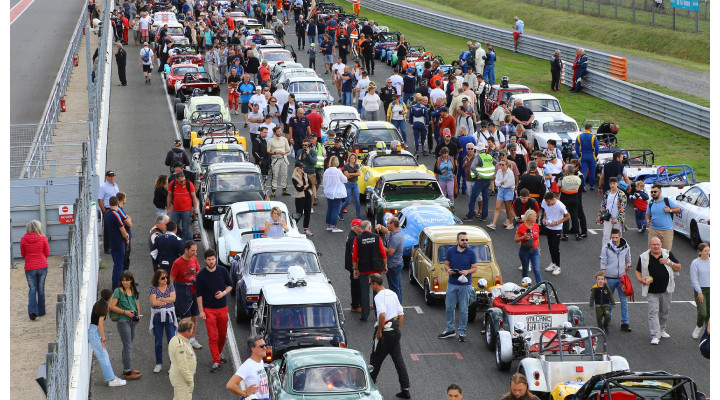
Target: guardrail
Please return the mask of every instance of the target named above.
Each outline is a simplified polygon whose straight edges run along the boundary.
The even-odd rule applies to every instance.
[[[710,109],[626,82],[617,78],[626,78],[626,62],[624,58],[585,49],[591,67],[583,85],[584,92],[630,110],[706,138],[710,138]],[[398,18],[439,31],[485,43],[490,43],[495,47],[513,50],[512,31],[483,25],[456,17],[449,17],[413,7],[382,0],[363,0],[362,6],[393,17]],[[567,85],[572,81],[572,66],[576,48],[565,44],[550,41],[524,34],[519,41],[518,52],[538,58],[549,60],[555,50],[560,49],[565,66],[563,73],[563,83]],[[458,49],[458,53],[464,49]]]

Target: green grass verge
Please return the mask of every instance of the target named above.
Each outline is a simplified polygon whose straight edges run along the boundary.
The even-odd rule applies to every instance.
[[[691,33],[673,31],[669,29],[648,26],[559,10],[516,1],[510,4],[505,0],[484,0],[480,2],[468,2],[464,0],[404,0],[416,4],[472,20],[491,24],[510,29],[513,23],[512,17],[517,14],[525,23],[527,33],[534,33],[562,40],[570,40],[584,46],[599,48],[611,53],[621,53],[666,62],[670,64],[709,73],[710,47],[709,32]],[[508,12],[508,5],[513,10]]]
[[[560,102],[564,112],[580,123],[586,119],[596,119],[615,122],[621,126],[619,141],[620,145],[627,148],[649,148],[655,152],[657,164],[688,164],[694,169],[697,179],[705,181],[710,179],[709,140],[620,107],[603,100],[584,94],[577,95],[569,93],[567,86],[562,86],[563,92],[553,94]],[[466,39],[437,31],[402,20],[374,12],[364,7],[361,15],[402,32],[410,43],[419,44],[448,60],[456,59],[458,55],[465,47]],[[535,92],[549,92],[550,82],[549,61],[513,53],[499,48],[496,69],[496,77],[509,76],[512,83],[526,84]],[[375,81],[385,78],[375,76]],[[345,7],[345,3],[337,2]]]

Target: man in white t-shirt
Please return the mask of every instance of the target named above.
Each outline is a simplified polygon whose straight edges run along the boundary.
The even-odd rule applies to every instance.
[[[396,89],[396,93],[400,94],[402,97],[404,82],[403,77],[400,76],[398,70],[394,70],[393,75],[389,78],[393,86]]]
[[[252,103],[252,107],[250,112],[248,114],[249,127],[249,131],[251,135],[251,138],[258,134],[258,129],[261,123],[262,124],[264,120],[262,110],[261,112],[258,103]]]
[[[268,132],[273,132],[273,128],[277,126],[273,121],[273,116],[271,115],[265,115],[264,118],[264,122],[257,128],[259,132],[261,128],[266,127],[268,130]],[[265,139],[269,144],[269,142],[272,137],[272,135],[268,134]]]
[[[249,99],[249,103],[252,107],[252,105],[257,104],[261,113],[261,114],[265,112],[264,111],[267,105],[267,100],[262,92],[262,87],[258,86],[256,86],[256,91],[254,95]]]
[[[149,48],[149,43],[144,41],[143,47],[140,51],[139,56],[139,65],[142,67],[145,78],[145,83],[146,85],[150,84],[152,71],[152,67],[154,58],[153,50]]]
[[[151,19],[147,13],[143,13],[143,15],[139,20],[139,24],[142,38],[143,42],[148,42],[149,40],[149,28],[151,23]]]
[[[368,77],[368,73],[364,70],[361,76],[361,79],[357,82],[356,89],[358,89],[358,101],[357,106],[358,112],[362,115],[364,115],[364,110],[362,104],[364,97],[367,92],[367,88],[369,85],[370,81]]]
[[[541,204],[543,212],[543,223],[547,229],[547,240],[552,262],[545,270],[548,272],[552,271],[553,276],[561,274],[560,263],[560,249],[559,249],[563,223],[569,219],[569,214],[565,206],[561,201],[557,200],[552,192],[549,191],[544,194],[544,199]]]
[[[446,96],[445,92],[442,88],[442,84],[438,86],[430,91],[430,99],[432,104],[434,108],[438,108],[444,106],[446,102]]]
[[[332,76],[332,80],[336,87],[338,91],[338,95],[341,96],[341,86],[343,81],[341,78],[344,72],[346,65],[343,63],[341,58],[338,58],[336,63],[332,67],[331,72]]]
[[[256,395],[255,399],[260,400],[270,400],[269,387],[267,375],[263,364],[263,360],[266,354],[266,346],[265,341],[262,336],[251,336],[247,341],[251,355],[239,368],[226,384],[226,389],[232,393],[240,396],[246,398],[252,395]],[[240,388],[242,383],[245,389]]]
[[[277,87],[276,91],[273,93],[273,97],[275,97],[277,101],[277,105],[280,110],[282,110],[284,105],[288,102],[289,96],[289,92],[285,89],[283,84],[278,84]]]

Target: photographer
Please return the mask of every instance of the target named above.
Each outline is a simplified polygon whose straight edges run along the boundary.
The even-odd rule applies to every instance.
[[[117,322],[117,330],[123,344],[122,356],[123,364],[123,380],[136,380],[141,378],[142,374],[138,371],[131,368],[131,359],[134,339],[137,326],[140,320],[139,297],[139,293],[132,272],[126,270],[120,276],[120,283],[113,293],[110,303],[109,309],[113,314],[110,315],[111,319]]]
[[[601,248],[605,247],[610,240],[611,230],[617,228],[620,232],[624,231],[625,210],[627,202],[627,198],[626,194],[618,189],[618,181],[617,177],[610,177],[610,190],[604,193],[603,198],[596,222],[603,227],[603,232]]]
[[[307,175],[312,185],[315,185],[316,181],[316,174],[317,154],[310,144],[310,140],[306,138],[307,139],[302,140],[302,146],[297,152],[295,157],[297,161],[301,162],[303,166],[303,170]]]

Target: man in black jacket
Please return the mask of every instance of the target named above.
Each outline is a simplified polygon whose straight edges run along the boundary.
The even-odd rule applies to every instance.
[[[307,23],[304,19],[302,15],[300,15],[298,20],[296,24],[295,30],[297,38],[297,44],[300,50],[305,48],[306,34]]]
[[[381,88],[379,91],[379,96],[384,106],[383,115],[386,115],[388,106],[392,103],[395,95],[399,94],[396,89],[392,84],[391,80],[387,78],[386,82],[386,86]]]
[[[368,275],[375,273],[387,273],[387,258],[384,245],[379,235],[371,232],[372,224],[370,221],[366,220],[361,223],[362,232],[355,239],[353,243],[352,256],[353,277],[358,278],[360,288],[361,308],[362,306],[360,321],[367,322],[370,311],[370,305],[369,286]]]
[[[355,239],[362,231],[361,226],[362,220],[356,218],[351,223],[351,229],[348,235],[345,246],[345,269],[350,273],[351,307],[351,312],[361,312],[361,300],[359,279],[354,276],[352,258],[353,247]]]
[[[181,238],[177,236],[177,224],[173,221],[168,221],[166,225],[166,232],[163,234],[156,237],[152,247],[151,248],[151,252],[156,251],[154,270],[161,268],[165,269],[169,275],[173,262],[182,255],[183,255],[185,242]]]
[[[517,188],[518,194],[523,189],[528,189],[530,197],[534,198],[537,202],[541,202],[546,191],[545,178],[537,173],[537,163],[531,160],[528,164],[528,172],[520,176]]]
[[[264,179],[268,176],[269,162],[268,156],[267,143],[266,138],[268,134],[268,127],[262,127],[258,129],[259,135],[252,135],[251,142],[252,140],[252,151],[255,161],[256,165],[260,167],[262,175]]]
[[[189,165],[190,161],[182,146],[182,140],[175,140],[173,148],[167,153],[165,161],[166,166],[170,167],[172,174],[173,172],[173,165],[176,163],[181,163],[184,165]]]
[[[120,86],[127,86],[126,75],[126,67],[127,55],[126,51],[122,48],[122,43],[118,42],[117,45],[117,50],[115,53],[116,61],[118,68],[118,74],[120,82]]]
[[[165,214],[161,214],[156,217],[156,224],[151,228],[148,239],[148,244],[150,252],[153,269],[157,271],[158,263],[156,258],[158,253],[157,249],[154,248],[155,240],[160,236],[164,234],[167,228],[167,224],[171,219]]]

